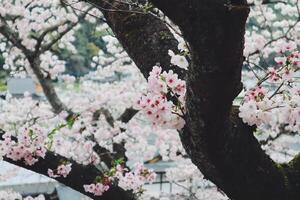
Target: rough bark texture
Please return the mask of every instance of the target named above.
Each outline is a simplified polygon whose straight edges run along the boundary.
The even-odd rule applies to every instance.
[[[120,1],[111,0],[107,1],[89,0],[92,3],[102,11],[108,24],[128,54],[140,69],[142,74],[147,78],[153,66],[159,63],[164,70],[172,70],[179,74],[179,77],[183,78],[185,74],[184,70],[170,64],[170,57],[168,54],[168,50],[173,50],[174,52],[178,52],[178,42],[170,31],[166,24],[156,17],[143,11],[142,9],[132,6],[129,8],[128,4],[120,3]]]

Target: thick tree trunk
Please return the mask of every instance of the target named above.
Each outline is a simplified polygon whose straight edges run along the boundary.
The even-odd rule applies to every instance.
[[[183,3],[178,3],[180,7],[174,2],[175,6],[169,7],[168,1],[152,0],[156,5],[180,27],[192,50],[192,62],[187,75],[187,105],[186,126],[181,135],[183,144],[193,162],[205,176],[219,187],[233,200],[264,200],[268,199],[277,200],[291,199],[288,195],[283,172],[262,150],[253,135],[253,129],[244,124],[237,116],[238,112],[232,106],[232,102],[241,90],[241,69],[243,61],[243,53],[245,25],[249,10],[245,1],[237,0],[228,5],[224,1],[214,0],[193,0]]]

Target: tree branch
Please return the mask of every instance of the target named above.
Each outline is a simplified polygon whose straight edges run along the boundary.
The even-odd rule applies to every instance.
[[[29,56],[27,56],[27,58],[30,64],[30,66],[33,71],[39,82],[48,101],[52,107],[54,112],[54,113],[58,114],[63,111],[67,111],[71,116],[73,113],[73,112],[67,108],[58,96],[52,83],[51,77],[49,75],[45,77],[40,67],[40,62],[41,64],[40,58],[35,55],[36,54],[32,54]]]
[[[105,17],[108,24],[123,47],[141,71],[145,78],[147,78],[153,66],[159,63],[163,69],[167,71],[171,69],[179,75],[179,77],[183,79],[185,75],[185,70],[170,64],[170,57],[168,54],[168,50],[173,50],[175,53],[178,52],[178,42],[170,31],[167,25],[161,20],[149,13],[145,13],[142,9],[136,6],[124,3],[114,0],[105,1],[103,0],[89,0],[88,2],[101,10]],[[128,12],[114,12],[110,9],[119,10],[125,10]]]
[[[31,51],[26,48],[22,43],[21,39],[19,39],[18,35],[12,30],[11,30],[6,22],[5,18],[0,15],[0,33],[9,41],[15,46],[24,52],[25,55],[31,53]],[[2,20],[2,25],[1,23]]]
[[[38,55],[39,55],[45,52],[46,51],[47,51],[55,44],[65,35],[69,32],[79,23],[83,20],[84,20],[84,19],[88,13],[92,8],[91,6],[90,8],[85,11],[82,15],[78,16],[78,18],[77,22],[73,22],[68,24],[68,26],[65,30],[58,34],[59,35],[50,42],[42,46],[41,45],[41,49],[38,53]]]
[[[73,113],[69,110],[67,108],[61,101],[58,97],[53,86],[51,78],[49,75],[45,77],[41,70],[40,65],[41,62],[39,56],[41,52],[37,53],[32,52],[26,48],[26,47],[21,44],[21,40],[16,33],[9,28],[4,18],[0,16],[0,20],[4,21],[4,25],[0,27],[0,33],[4,35],[11,43],[22,51],[27,58],[29,62],[30,66],[37,78],[43,89],[45,95],[48,101],[51,105],[55,113],[59,113],[64,110],[68,111],[72,114]]]
[[[127,108],[123,113],[118,119],[118,120],[124,122],[122,123],[126,123],[130,121],[138,112],[138,111],[132,108]]]
[[[41,33],[41,35],[36,39],[37,41],[37,43],[35,47],[35,52],[37,53],[40,49],[42,43],[44,39],[47,34],[56,30],[57,30],[59,26],[62,26],[67,24],[68,22],[69,21],[65,21],[65,22],[58,24],[55,25],[50,27],[43,31],[43,33]]]
[[[31,166],[27,165],[22,161],[15,161],[4,157],[4,160],[12,164],[43,175],[48,176],[48,169],[56,169],[63,161],[67,161],[72,164],[72,170],[66,178],[60,177],[54,179],[63,184],[79,192],[96,200],[110,200],[114,199],[127,200],[134,200],[132,193],[127,192],[122,189],[118,187],[112,187],[100,197],[97,197],[90,193],[85,192],[83,185],[86,184],[90,184],[95,182],[95,178],[104,174],[93,165],[86,165],[86,166],[79,164],[74,161],[59,155],[55,154],[52,152],[48,151],[44,159],[40,158],[38,162]],[[4,133],[1,129],[0,135],[1,139]]]
[[[97,144],[94,148],[95,151],[98,155],[105,154],[103,160],[107,166],[107,167],[111,167],[112,161],[116,160],[121,158],[127,160],[125,153],[126,151],[125,146],[124,148],[125,141],[124,141],[120,143],[113,143],[113,151],[116,153],[112,153]],[[93,113],[93,121],[95,121],[99,119],[99,117],[103,114],[106,120],[111,127],[114,127],[114,123],[115,121],[108,109],[103,108],[100,108],[100,109]],[[118,119],[124,123],[126,123],[130,121],[135,115],[138,111],[135,110],[131,108],[127,108],[124,112]],[[125,129],[121,129],[121,133],[125,131]]]

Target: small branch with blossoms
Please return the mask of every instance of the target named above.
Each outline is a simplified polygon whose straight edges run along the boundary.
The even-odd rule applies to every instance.
[[[48,176],[57,180],[61,183],[66,185],[94,199],[103,199],[94,196],[93,194],[86,192],[83,185],[94,181],[96,177],[103,176],[103,173],[95,166],[91,164],[85,165],[80,164],[72,160],[49,151],[46,151],[42,136],[37,136],[37,130],[34,129],[35,133],[31,129],[24,132],[20,137],[16,138],[6,133],[2,133],[1,136],[5,139],[0,141],[0,147],[1,159],[15,165],[32,171],[41,174]],[[116,185],[108,190],[103,196],[104,199],[113,199],[117,195],[117,198],[129,197],[131,193],[127,193]],[[114,193],[117,189],[117,194]]]
[[[71,168],[72,164],[68,163],[70,164],[62,164],[58,166],[55,170],[50,169],[49,168],[47,172],[49,177],[54,178],[61,177],[61,176],[65,178],[66,178],[69,173],[71,172]]]
[[[142,110],[145,114],[155,126],[161,126],[167,128],[175,128],[179,130],[183,128],[185,122],[183,118],[185,110],[185,102],[186,84],[184,80],[178,79],[178,75],[171,70],[167,73],[168,72],[162,72],[162,67],[154,66],[148,78],[147,93],[141,96],[137,103],[138,110]]]
[[[30,52],[20,41],[22,41],[18,38],[17,34],[10,29],[5,19],[5,18],[0,15],[0,33],[7,38],[7,40],[11,42],[13,45],[17,47],[23,51],[27,54],[31,53]]]
[[[282,47],[278,55],[275,59],[277,66],[269,68],[262,79],[257,82],[256,86],[247,91],[243,102],[241,106],[239,115],[246,124],[258,126],[259,129],[281,130],[281,127],[285,127],[285,131],[297,132],[300,133],[300,86],[298,78],[296,74],[300,69],[300,53],[295,48],[293,49],[289,44],[285,47]]]
[[[143,164],[139,163],[136,164],[133,171],[129,171],[129,169],[124,166],[124,161],[121,159],[114,161],[113,166],[110,170],[104,173],[104,176],[100,176],[96,177],[95,182],[84,186],[85,191],[93,194],[96,196],[101,196],[105,192],[111,187],[118,186],[122,188],[126,191],[131,191],[137,195],[142,194],[145,190],[141,187],[147,182],[152,182],[156,179],[156,175],[153,170],[148,170],[150,169],[145,168]]]
[[[17,137],[10,133],[3,133],[3,141],[0,141],[1,152],[1,156],[8,161],[12,163],[22,163],[32,169],[41,162],[41,159],[47,159],[46,156],[54,153],[46,150],[50,150],[53,142],[54,137],[61,129],[66,128],[71,128],[80,115],[77,114],[67,118],[65,123],[61,123],[48,133],[43,132],[37,125],[33,125],[29,127],[18,133]],[[71,162],[70,160],[57,155],[58,161],[53,163],[57,166],[49,168],[47,172],[47,175],[53,178],[59,178],[61,177],[66,178],[71,171],[71,165],[76,167],[75,162]],[[104,157],[112,152],[102,147],[101,148],[101,152],[105,152]],[[113,156],[105,162],[109,163],[113,160]],[[97,176],[103,172],[98,170]],[[130,115],[134,116],[132,112]],[[66,118],[63,115],[62,118]],[[108,110],[105,111],[109,112]],[[100,147],[99,145],[96,146]],[[101,159],[102,161],[102,154]]]
[[[54,135],[61,129],[67,126],[72,127],[79,114],[75,117],[71,118],[65,123],[58,126],[48,134],[44,134],[42,129],[41,131],[38,126],[34,125],[28,128],[26,128],[16,137],[12,134],[8,132],[6,133],[2,133],[3,140],[0,140],[0,155],[4,160],[16,165],[48,176],[56,179],[60,182],[69,186],[79,191],[84,193],[83,185],[92,181],[97,177],[102,177],[102,173],[104,178],[111,175],[112,168],[109,173],[99,169],[91,164],[84,166],[75,162],[71,159],[55,154],[47,149],[47,144],[52,143]],[[121,161],[114,161],[115,165],[122,163]],[[118,185],[114,185],[112,189],[118,188]],[[78,174],[84,174],[84,176],[80,176],[77,178]],[[106,191],[112,187],[106,187]],[[93,198],[93,193],[89,195]],[[106,153],[110,151],[105,149]],[[80,183],[82,184],[80,189]]]

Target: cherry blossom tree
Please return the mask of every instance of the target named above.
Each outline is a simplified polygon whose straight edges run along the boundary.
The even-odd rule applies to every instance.
[[[62,6],[61,1],[52,1],[54,2],[42,1],[37,2],[31,1],[1,1],[2,6],[0,11],[1,15],[1,42],[4,47],[2,52],[5,57],[5,63],[4,68],[11,71],[15,76],[25,76],[26,74],[33,75],[41,85],[46,96],[56,113],[67,110],[66,106],[60,101],[52,85],[51,81],[59,74],[63,73],[65,69],[65,61],[59,60],[57,56],[53,54],[53,47],[66,48],[75,54],[76,50],[72,43],[74,40],[74,30],[78,28],[80,22],[87,18],[91,18],[92,13],[97,14],[89,6],[82,4],[78,4],[74,7]]]
[[[178,184],[177,180],[191,178],[194,186],[205,178],[211,181],[231,199],[284,199],[295,200],[299,198],[299,157],[297,156],[287,163],[277,163],[278,159],[265,153],[254,134],[258,132],[276,132],[275,137],[270,136],[265,141],[267,152],[271,142],[283,133],[295,134],[299,133],[299,84],[297,74],[299,67],[298,37],[299,5],[298,0],[282,1],[255,1],[233,0],[229,1],[203,0],[178,1],[174,0],[156,1],[115,1],[89,1],[90,5],[100,10],[115,36],[124,48],[118,46],[113,38],[107,39],[111,44],[112,54],[117,55],[118,59],[106,60],[101,51],[98,57],[93,59],[96,65],[108,65],[112,68],[122,65],[123,70],[138,74],[135,64],[147,81],[137,75],[131,80],[120,81],[121,86],[110,85],[96,86],[86,81],[83,94],[92,94],[89,100],[74,102],[74,97],[64,99],[75,114],[68,116],[64,107],[54,114],[46,103],[38,104],[28,97],[21,100],[11,99],[7,103],[6,116],[17,116],[15,109],[22,111],[17,125],[12,129],[8,122],[16,122],[16,119],[4,119],[5,114],[1,117],[3,124],[7,126],[1,142],[1,153],[7,161],[53,178],[95,199],[134,199],[132,193],[139,194],[142,186],[145,182],[154,180],[154,173],[138,162],[130,171],[119,157],[111,157],[121,152],[121,157],[125,155],[129,161],[140,157],[142,161],[153,158],[158,148],[161,159],[178,161],[178,167],[167,170],[167,177]],[[35,47],[34,39],[13,42],[10,38],[11,43],[19,49]],[[243,65],[249,68],[245,76],[251,76],[254,82],[243,87],[241,76]],[[0,31],[7,39],[15,34],[7,34],[9,24],[4,18]],[[157,135],[156,145],[153,149],[145,138],[149,137],[153,132]],[[242,91],[243,98],[239,108],[232,103]],[[199,194],[191,192],[188,197],[179,195],[178,198],[200,199]],[[226,199],[225,195],[215,192],[215,199]],[[106,69],[101,69],[95,73],[103,74],[112,72]],[[134,63],[124,64],[129,55]],[[113,101],[113,93],[118,95],[119,101]],[[147,126],[138,121],[140,117],[147,122]],[[29,108],[20,109],[24,104],[33,105]],[[75,9],[74,4],[70,3],[68,9]],[[32,117],[26,119],[26,113],[30,113]],[[116,102],[120,103],[118,108],[114,107]],[[180,177],[178,171],[182,172],[184,177]],[[28,57],[28,61],[37,57]],[[38,28],[34,26],[30,32]]]

